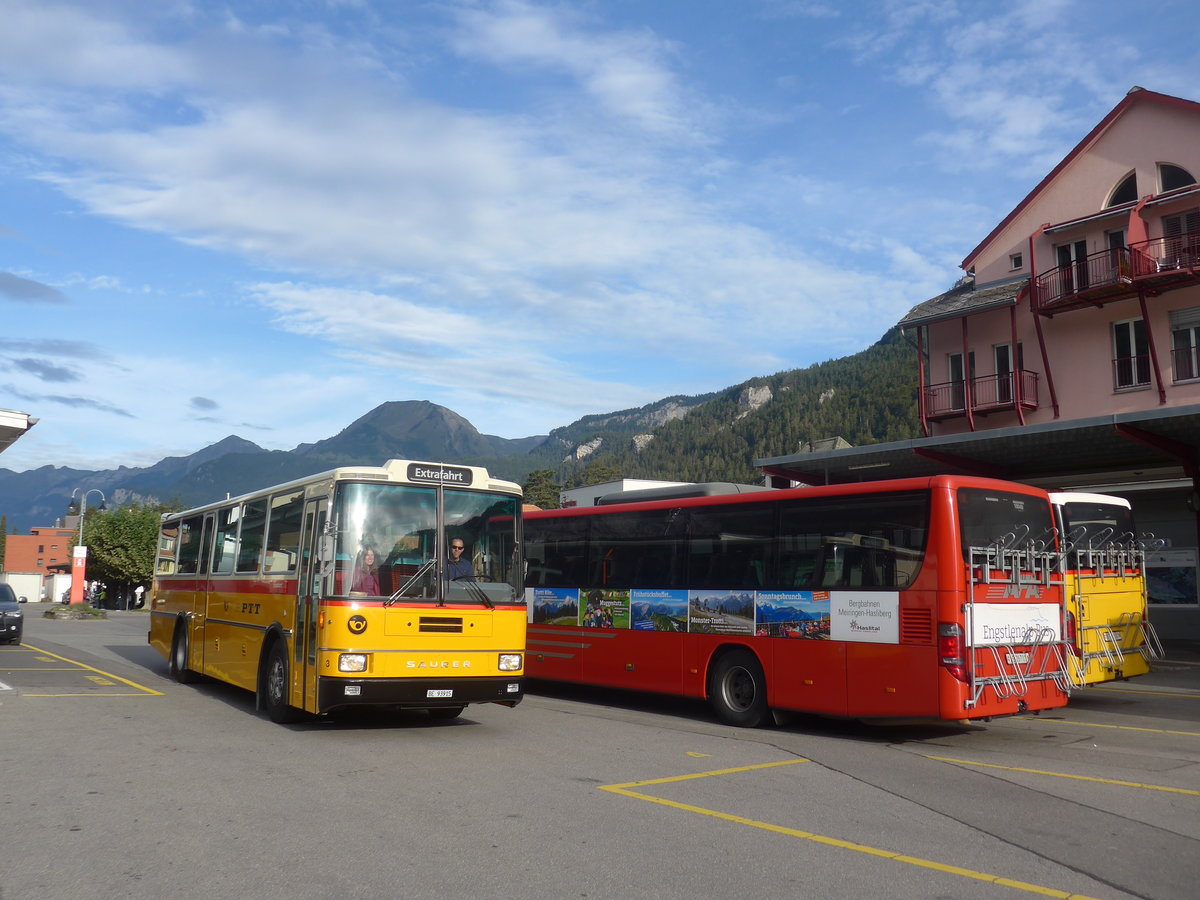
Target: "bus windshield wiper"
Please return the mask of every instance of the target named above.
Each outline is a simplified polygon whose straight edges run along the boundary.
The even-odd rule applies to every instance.
[[[464,580],[460,583],[462,583],[475,600],[489,609],[493,609],[495,605],[479,585],[473,580]]]
[[[431,558],[421,565],[384,603],[384,606],[391,606],[415,584],[420,579],[429,572],[435,564],[435,559]]]

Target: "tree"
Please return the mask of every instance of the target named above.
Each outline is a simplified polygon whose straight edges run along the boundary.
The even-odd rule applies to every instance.
[[[542,509],[555,509],[559,507],[561,487],[555,480],[555,472],[550,469],[540,469],[531,472],[522,486],[524,491],[524,501],[537,506]]]
[[[148,587],[152,578],[161,514],[165,509],[160,505],[146,505],[135,503],[112,511],[98,512],[94,517],[89,514],[86,526],[86,537],[88,549],[88,575],[90,580],[98,580],[106,585],[109,599],[128,594],[139,584]]]
[[[580,487],[617,481],[622,478],[620,465],[611,458],[599,458],[590,463],[580,472],[571,479],[570,487]]]
[[[0,515],[0,572],[4,572],[4,568],[6,549],[7,527],[7,515]]]

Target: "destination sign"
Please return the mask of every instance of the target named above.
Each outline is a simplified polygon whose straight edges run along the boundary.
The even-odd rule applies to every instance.
[[[410,463],[407,472],[408,480],[415,482],[467,486],[472,485],[473,475],[471,468],[443,465],[432,465],[420,463]]]

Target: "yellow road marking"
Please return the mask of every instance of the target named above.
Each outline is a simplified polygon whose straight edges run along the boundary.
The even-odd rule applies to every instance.
[[[1187,789],[1133,782],[1034,769],[1030,768],[999,765],[930,755],[924,755],[927,759],[971,766],[989,768],[1075,780],[1099,783],[1196,796],[1200,796],[1200,791]]]
[[[84,694],[25,694],[19,695],[25,697],[34,697],[38,700],[55,700],[60,697],[145,697],[145,694],[109,694],[103,691],[89,691]],[[157,691],[151,691],[151,693],[159,697],[163,696]]]
[[[32,650],[52,658],[89,671],[106,678],[110,678],[141,691],[148,695],[163,696],[163,693],[153,689],[126,679],[42,649],[27,645]],[[38,694],[22,692],[21,697],[43,697],[92,696],[131,696],[119,694]],[[97,680],[91,676],[87,676],[92,680]]]
[[[687,756],[695,758],[706,758],[711,756],[711,754],[689,751],[686,754]]]
[[[600,790],[677,809],[820,844],[861,853],[936,871],[1063,900],[1094,900],[1088,897],[973,870],[906,855],[886,850],[701,807],[669,800],[631,790],[629,788],[670,783],[810,762],[806,759],[799,758],[791,760],[724,769],[678,776],[601,786]]]
[[[1149,733],[1196,737],[1200,737],[1200,732],[1192,732],[1141,727],[1083,722],[1061,719],[1049,719],[1031,716],[1022,716],[1021,719],[1029,721],[1050,722],[1089,728],[1105,728]]]

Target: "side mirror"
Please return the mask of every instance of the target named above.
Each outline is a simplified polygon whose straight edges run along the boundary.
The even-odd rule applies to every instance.
[[[319,577],[324,578],[332,574],[336,561],[336,551],[335,536],[330,533],[320,535],[318,542],[318,567]]]
[[[27,603],[27,597],[23,596],[20,596],[18,600],[19,603]]]
[[[335,561],[335,547],[334,536],[329,534],[324,534],[320,536],[318,544],[318,558],[321,563],[331,563]]]

